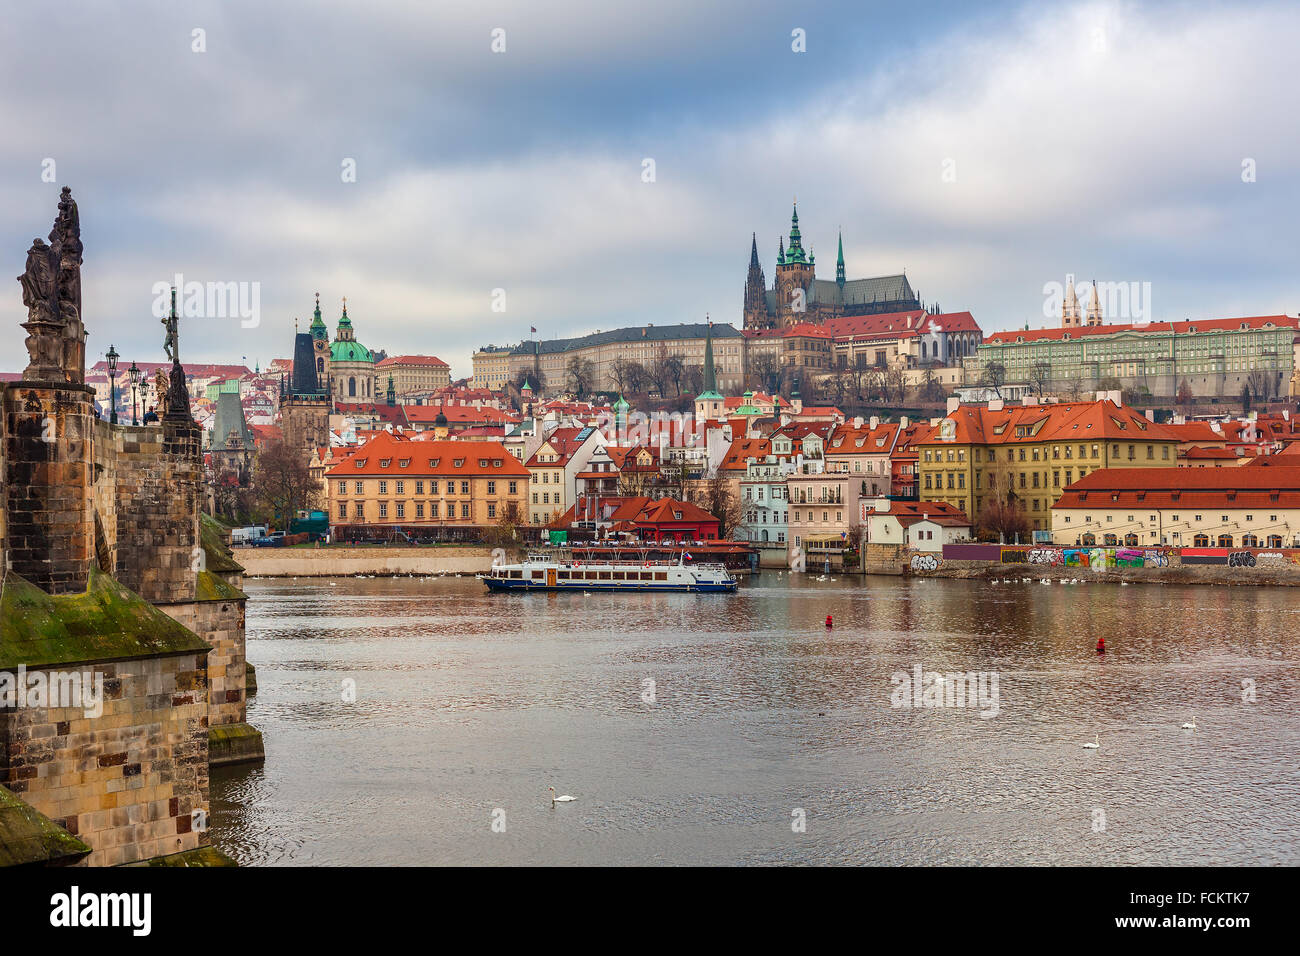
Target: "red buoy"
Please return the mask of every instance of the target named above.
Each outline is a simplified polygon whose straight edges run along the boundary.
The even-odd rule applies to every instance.
[[[828,614],[826,618],[826,628],[833,628],[833,622],[832,615]]]
[[[1103,655],[1106,651],[1104,636],[1099,637],[1096,647],[1096,652]]]

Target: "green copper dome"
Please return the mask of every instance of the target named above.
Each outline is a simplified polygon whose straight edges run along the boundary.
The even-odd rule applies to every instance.
[[[370,351],[360,343],[354,340],[342,340],[331,343],[331,359],[332,363],[350,362],[373,363],[373,357]]]

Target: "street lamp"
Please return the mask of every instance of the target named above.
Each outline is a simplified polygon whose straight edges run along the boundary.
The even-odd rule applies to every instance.
[[[133,360],[128,372],[132,393],[132,425],[137,426],[136,406],[137,392],[139,383],[141,379],[142,373]]]
[[[110,348],[106,355],[110,380],[110,424],[117,425],[117,414],[115,384],[115,380],[117,372],[117,359],[120,357],[111,343]]]

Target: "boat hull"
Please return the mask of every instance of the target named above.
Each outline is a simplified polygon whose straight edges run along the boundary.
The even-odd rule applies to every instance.
[[[483,578],[490,591],[638,591],[706,593],[727,593],[737,591],[736,582],[722,583],[698,583],[640,582],[634,583],[586,582],[567,582],[550,585],[542,581],[537,581]]]

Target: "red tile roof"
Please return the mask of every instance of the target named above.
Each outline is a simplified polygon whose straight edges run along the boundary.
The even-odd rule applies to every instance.
[[[909,501],[889,500],[887,511],[873,510],[868,512],[868,518],[872,515],[889,515],[895,517],[904,528],[923,520],[929,520],[941,525],[954,527],[971,526],[970,520],[962,510],[947,503],[931,501]]]
[[[376,363],[376,369],[398,365],[414,365],[447,368],[449,364],[435,356],[413,355],[390,356]]]
[[[1283,314],[1279,315],[1223,319],[1192,320],[1177,322],[1152,322],[1148,324],[1117,324],[1068,328],[1050,328],[1031,330],[1012,330],[993,333],[985,339],[986,343],[1014,343],[1021,339],[1028,342],[1052,339],[1077,338],[1131,331],[1141,333],[1185,333],[1238,330],[1244,325],[1250,329],[1261,329],[1269,327],[1300,329],[1300,320]]]
[[[1097,507],[1123,506],[1168,508],[1177,506],[1188,509],[1300,508],[1300,465],[1274,465],[1267,467],[1261,464],[1238,468],[1164,468],[1100,469],[1069,485],[1054,507],[1074,509]]]
[[[471,478],[476,477],[529,477],[529,471],[513,457],[500,442],[455,440],[443,440],[414,442],[403,436],[381,431],[346,459],[328,470],[327,477],[421,477],[442,476]]]
[[[915,444],[935,445],[956,444],[1013,444],[1019,441],[1044,442],[1125,441],[1129,442],[1178,441],[1178,437],[1163,426],[1152,422],[1131,408],[1104,400],[1091,402],[1009,405],[995,411],[984,405],[962,405],[946,417],[955,423],[954,437],[949,441],[939,440],[942,425],[926,440]]]

